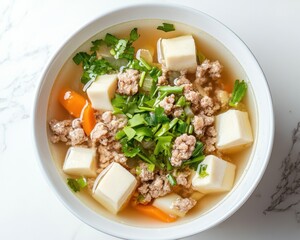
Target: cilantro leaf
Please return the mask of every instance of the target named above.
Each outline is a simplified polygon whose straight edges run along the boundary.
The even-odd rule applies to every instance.
[[[104,42],[109,46],[111,46],[117,44],[117,43],[119,39],[113,35],[109,33],[107,33],[104,39]]]
[[[79,191],[87,186],[87,182],[85,178],[83,177],[75,179],[71,178],[67,178],[67,183],[70,188],[75,192],[79,192]]]
[[[109,73],[113,71],[114,70],[112,66],[104,59],[97,59],[95,51],[94,53],[90,55],[85,52],[79,52],[73,57],[73,61],[78,65],[82,63],[83,69],[84,71],[80,81],[84,84],[85,84],[90,81],[94,81],[98,75],[101,75]]]
[[[132,142],[127,140],[129,139],[126,137],[124,138],[123,138],[120,142],[122,146],[122,151],[124,154],[124,156],[132,158],[136,156],[140,151],[140,148],[138,147],[133,146]]]
[[[158,26],[157,29],[160,30],[164,31],[165,32],[175,31],[175,28],[173,24],[167,23],[162,23],[162,26]]]
[[[155,107],[154,118],[154,122],[155,124],[159,123],[163,123],[168,122],[170,121],[166,114],[165,113],[163,108],[161,107],[157,107],[156,109]]]
[[[135,28],[131,30],[130,35],[130,41],[132,42],[136,41],[139,37],[140,36],[137,31],[137,28]]]
[[[244,80],[240,81],[241,80],[236,80],[235,82],[233,91],[232,96],[229,102],[229,106],[234,107],[236,107],[240,101],[241,101],[245,94],[247,90],[247,85],[245,81]]]
[[[94,41],[92,41],[92,45],[93,45],[90,49],[91,52],[95,52],[99,50],[100,45],[103,44],[104,41],[102,39],[98,39]]]

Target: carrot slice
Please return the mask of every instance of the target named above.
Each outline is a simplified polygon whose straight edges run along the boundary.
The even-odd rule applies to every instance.
[[[83,111],[82,122],[82,126],[87,136],[89,136],[94,127],[95,127],[96,123],[96,119],[94,113],[94,111],[90,104],[88,104]]]
[[[82,96],[76,92],[72,90],[68,89],[63,89],[59,94],[59,101],[62,106],[73,116],[77,118],[80,117],[81,113],[82,110],[86,103],[86,99]]]
[[[161,221],[169,223],[172,222],[176,221],[176,218],[169,215],[165,213],[159,209],[151,205],[147,205],[137,204],[136,205],[132,205],[134,209],[135,209],[140,212],[146,215],[157,219]]]

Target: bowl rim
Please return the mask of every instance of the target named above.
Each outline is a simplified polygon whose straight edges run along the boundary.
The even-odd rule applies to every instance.
[[[269,161],[273,144],[275,127],[272,100],[268,84],[265,76],[255,57],[247,46],[235,33],[222,23],[209,15],[198,10],[182,5],[171,3],[140,3],[116,8],[92,19],[69,37],[57,49],[49,60],[41,74],[39,83],[36,89],[32,111],[33,121],[33,130],[32,135],[36,151],[36,158],[46,180],[62,203],[80,220],[94,228],[107,234],[121,238],[132,239],[170,239],[186,237],[201,232],[218,224],[228,218],[242,206],[251,195],[261,179]],[[76,36],[83,34],[84,30],[102,19],[108,18],[112,15],[145,8],[151,9],[168,9],[168,11],[182,11],[186,13],[206,19],[210,24],[219,29],[221,33],[226,33],[229,41],[234,41],[237,47],[245,56],[242,64],[236,55],[237,54],[230,51],[233,55],[240,62],[246,73],[248,75],[244,65],[250,64],[248,68],[256,73],[262,81],[254,85],[259,85],[258,93],[254,96],[257,102],[257,96],[263,97],[265,101],[256,106],[256,111],[262,110],[265,115],[263,120],[258,115],[258,128],[264,132],[257,135],[263,135],[262,138],[257,140],[265,144],[265,150],[261,150],[256,156],[262,162],[259,169],[255,169],[255,176],[250,183],[244,184],[249,187],[242,192],[234,191],[229,197],[225,203],[231,200],[233,202],[227,206],[222,210],[224,214],[218,211],[218,218],[208,218],[212,221],[207,221],[205,226],[201,225],[200,217],[189,222],[163,228],[143,228],[126,225],[100,216],[87,207],[83,207],[78,201],[80,201],[65,187],[57,185],[60,181],[55,181],[49,171],[50,163],[42,162],[43,157],[47,155],[47,149],[42,148],[40,140],[40,131],[46,130],[38,127],[42,117],[38,115],[42,104],[39,100],[48,74],[54,63],[59,58],[62,51]],[[261,129],[261,121],[267,123],[265,129]],[[101,224],[94,224],[97,218],[99,222],[99,216],[101,220]],[[233,198],[242,195],[239,201]],[[224,43],[218,37],[214,36],[219,42]],[[251,166],[246,171],[254,171]],[[173,21],[184,22],[181,20],[172,20]],[[137,17],[137,19],[142,19],[142,17]],[[160,19],[170,19],[161,17]],[[90,36],[84,38],[88,40]],[[263,146],[258,146],[260,150]],[[128,21],[134,20],[130,18]],[[254,83],[250,80],[252,85]],[[213,213],[216,212],[214,208]]]

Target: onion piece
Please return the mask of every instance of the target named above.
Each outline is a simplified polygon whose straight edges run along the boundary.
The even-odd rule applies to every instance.
[[[151,64],[153,61],[153,56],[151,54],[149,50],[145,49],[138,49],[137,53],[136,54],[136,58],[139,60],[141,60],[141,58],[146,61],[146,62]]]

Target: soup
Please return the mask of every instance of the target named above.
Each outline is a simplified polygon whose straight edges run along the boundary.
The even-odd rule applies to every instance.
[[[141,23],[136,21],[114,26],[101,32],[81,46],[78,50],[65,64],[57,78],[53,87],[48,108],[49,132],[49,143],[55,163],[64,180],[81,200],[95,211],[107,217],[133,225],[138,225],[150,223],[153,228],[161,221],[170,222],[187,220],[204,214],[218,204],[239,181],[249,161],[255,130],[252,94],[251,86],[248,86],[246,95],[242,100],[247,84],[243,81],[235,81],[236,78],[247,80],[247,76],[234,58],[220,43],[202,31],[177,23],[164,24],[159,20],[146,20]]]

